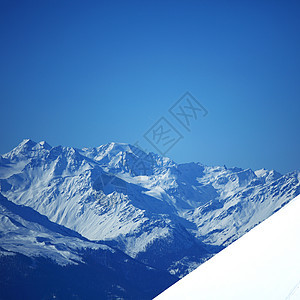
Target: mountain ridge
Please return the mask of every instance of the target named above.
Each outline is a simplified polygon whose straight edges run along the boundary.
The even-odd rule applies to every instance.
[[[180,277],[185,275],[268,217],[300,193],[300,173],[296,171],[283,175],[273,170],[269,171],[263,169],[254,171],[235,167],[217,166],[211,167],[198,163],[178,164],[168,158],[152,153],[146,153],[137,147],[123,143],[110,143],[94,148],[52,147],[45,142],[37,142],[27,139],[11,151],[3,155],[0,161],[0,190],[8,200],[18,204],[29,206],[54,222],[76,231],[89,240],[102,241],[119,249],[134,258],[151,266],[160,268]]]
[[[102,243],[90,241],[71,230],[48,220],[46,216],[41,215],[30,207],[17,205],[7,199],[0,194],[0,281],[1,299],[51,299],[55,298],[64,299],[91,299],[102,298],[151,299],[178,279],[166,272],[155,269],[135,260],[118,250]]]

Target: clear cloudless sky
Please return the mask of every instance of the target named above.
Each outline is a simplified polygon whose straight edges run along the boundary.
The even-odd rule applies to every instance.
[[[151,152],[155,150],[143,139],[143,135],[162,115],[173,121],[167,110],[187,91],[191,92],[208,111],[208,115],[192,123],[191,133],[178,127],[184,138],[166,154],[177,162],[198,161],[208,165],[224,165],[255,169],[264,168],[287,172],[300,168],[299,151],[300,147],[299,128],[300,104],[300,1],[205,1],[70,1],[58,0],[28,1],[0,0],[0,154],[9,151],[26,137],[38,141],[45,140],[53,146],[94,147],[111,141],[133,143],[137,141]]]

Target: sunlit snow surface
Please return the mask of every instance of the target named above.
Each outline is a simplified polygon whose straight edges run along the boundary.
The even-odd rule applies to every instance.
[[[0,255],[11,255],[17,253],[30,257],[40,257],[49,258],[58,264],[64,266],[70,264],[77,264],[83,262],[80,251],[87,249],[99,250],[100,249],[113,252],[115,251],[107,246],[91,242],[84,239],[77,233],[49,221],[46,217],[41,215],[29,207],[17,205],[7,200],[0,193]]]
[[[247,299],[251,300],[266,299],[300,299],[300,196],[297,196],[295,199],[279,211],[232,244],[208,261],[172,286],[156,298],[157,300],[172,299],[227,299],[234,300]]]

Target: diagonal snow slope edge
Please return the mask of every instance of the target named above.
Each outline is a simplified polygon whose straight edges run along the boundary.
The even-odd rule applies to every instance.
[[[169,299],[228,299],[232,300],[237,299],[299,299],[300,267],[300,196],[297,196],[288,204],[273,215],[215,256],[169,288],[157,297],[158,300]]]

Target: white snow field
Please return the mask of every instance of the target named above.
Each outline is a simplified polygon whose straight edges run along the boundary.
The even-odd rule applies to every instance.
[[[242,237],[230,245],[218,254],[176,283],[161,294],[156,298],[157,300],[172,299],[201,299],[205,300],[214,299],[246,300],[247,299],[263,300],[270,299],[274,300],[279,299],[300,299],[300,196],[297,196],[294,200]]]

